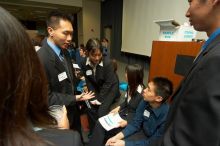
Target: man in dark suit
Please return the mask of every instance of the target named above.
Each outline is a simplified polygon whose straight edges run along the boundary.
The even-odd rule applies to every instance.
[[[60,12],[51,12],[49,16],[47,21],[47,25],[48,37],[44,41],[42,48],[38,51],[38,55],[45,69],[48,81],[49,91],[49,105],[66,105],[67,109],[68,117],[70,123],[70,127],[80,132],[81,129],[79,113],[77,108],[76,101],[81,100],[89,99],[94,96],[92,93],[88,93],[79,95],[74,95],[74,87],[76,78],[73,72],[73,67],[70,58],[68,54],[67,49],[72,39],[73,27],[72,28],[71,18],[67,15]]]
[[[220,5],[220,0],[189,0],[189,8],[186,14],[190,22],[194,27],[197,31],[205,31],[209,37],[203,46],[197,58],[195,59],[193,64],[188,73],[177,90],[174,94],[172,98],[173,102],[168,115],[167,124],[164,136],[158,141],[151,146],[219,146],[220,144],[220,74]]]

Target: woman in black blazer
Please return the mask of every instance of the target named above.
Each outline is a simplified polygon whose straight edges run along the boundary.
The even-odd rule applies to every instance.
[[[98,39],[89,39],[86,45],[86,49],[88,53],[88,57],[84,59],[81,63],[81,69],[85,77],[87,87],[89,91],[93,91],[95,94],[95,98],[93,98],[90,102],[91,108],[88,109],[88,117],[90,128],[91,132],[98,118],[105,115],[110,112],[110,107],[114,101],[116,97],[120,96],[119,95],[119,91],[118,80],[113,68],[112,62],[108,59],[104,57],[102,57],[102,50],[100,46],[100,43]]]
[[[101,146],[105,143],[104,140],[108,138],[122,130],[133,118],[137,107],[139,103],[142,99],[142,95],[141,94],[144,87],[143,82],[143,75],[144,77],[143,69],[140,65],[136,64],[132,64],[134,65],[128,65],[125,70],[125,74],[128,84],[128,88],[127,92],[125,96],[126,97],[124,102],[110,112],[111,113],[119,113],[123,120],[120,124],[120,127],[107,131],[101,126],[100,122],[97,122],[95,127],[91,138],[88,145],[91,146]]]

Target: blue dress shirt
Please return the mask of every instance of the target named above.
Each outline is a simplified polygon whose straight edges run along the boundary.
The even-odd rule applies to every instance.
[[[59,58],[60,58],[60,59],[62,62],[63,58],[61,58],[61,49],[52,42],[51,41],[47,39],[47,42],[48,44]]]
[[[126,128],[121,132],[124,134],[125,140],[125,146],[147,146],[153,140],[162,136],[164,132],[164,129],[165,123],[169,108],[169,105],[166,103],[161,104],[161,106],[155,109],[151,108],[151,107],[147,101],[142,100],[138,106],[136,112],[135,116],[132,122],[126,126]],[[140,130],[141,129],[143,129],[146,139],[134,141],[129,141],[125,138],[131,135]]]

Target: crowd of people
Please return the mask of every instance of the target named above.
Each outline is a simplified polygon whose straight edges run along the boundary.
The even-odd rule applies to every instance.
[[[168,146],[219,146],[219,141],[220,117],[219,113],[220,109],[219,103],[220,99],[220,94],[219,85],[220,77],[218,73],[220,61],[220,50],[218,45],[220,44],[220,0],[189,0],[189,7],[186,13],[186,16],[197,31],[205,31],[209,37],[202,47],[200,52],[194,61],[188,73],[173,94],[173,83],[166,77],[155,77],[144,85],[143,79],[144,75],[143,68],[140,64],[130,64],[125,67],[125,77],[128,84],[125,95],[125,100],[112,109],[112,105],[122,96],[119,89],[119,79],[117,73],[117,64],[115,60],[112,60],[108,47],[108,39],[104,38],[101,40],[94,38],[89,39],[84,47],[82,43],[78,49],[72,42],[73,27],[71,15],[56,11],[51,12],[46,20],[47,28],[47,36],[41,41],[42,46],[35,50],[31,40],[23,27],[18,20],[3,8],[0,6],[0,81],[0,91],[1,95],[0,100],[0,145],[3,146],[64,146],[81,146],[85,145],[83,137],[80,116],[83,108],[88,117],[90,132],[88,146]],[[114,128],[108,131],[99,119],[107,115],[118,116],[120,120]],[[115,121],[108,120],[114,124]]]

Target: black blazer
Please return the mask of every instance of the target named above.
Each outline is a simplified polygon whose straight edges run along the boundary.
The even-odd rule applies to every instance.
[[[152,145],[163,146],[220,146],[220,36],[218,36],[206,49],[199,57],[197,61],[195,61],[188,73],[177,90],[173,96],[173,102],[171,106],[167,121],[167,126],[164,137]]]
[[[66,54],[68,53],[66,49],[66,51],[64,51],[64,55],[67,61],[68,65],[69,74],[67,73],[68,78],[61,81],[58,80],[58,75],[64,72],[67,72],[64,65],[63,64],[60,60],[59,58],[48,44],[46,41],[38,52],[37,52],[42,64],[43,64],[47,76],[49,89],[49,104],[52,105],[56,104],[67,105],[73,104],[76,102],[74,94],[74,89],[75,75],[73,75],[73,67],[70,59],[68,55]]]
[[[48,142],[48,146],[82,146],[82,144],[80,136],[78,132],[70,130],[53,129],[43,129],[35,132],[41,137],[47,142]]]
[[[87,86],[90,91],[94,91],[95,93],[95,97],[103,104],[99,107],[101,107],[99,110],[99,116],[102,116],[108,113],[109,112],[109,108],[112,103],[117,96],[119,96],[119,89],[118,80],[115,72],[114,72],[112,64],[109,59],[103,59],[103,66],[97,65],[96,69],[96,73],[94,77],[93,69],[88,65],[86,65],[86,62],[87,58],[86,58],[82,61],[81,66],[81,68],[83,73],[85,77]],[[92,72],[92,74],[88,74],[88,71]]]
[[[143,98],[143,96],[137,91],[136,90],[134,94],[131,98],[129,102],[127,102],[127,97],[125,100],[121,105],[120,103],[120,108],[119,113],[122,118],[128,121],[129,124],[131,120],[132,121],[133,118],[135,114],[137,106],[138,106],[140,102]]]

